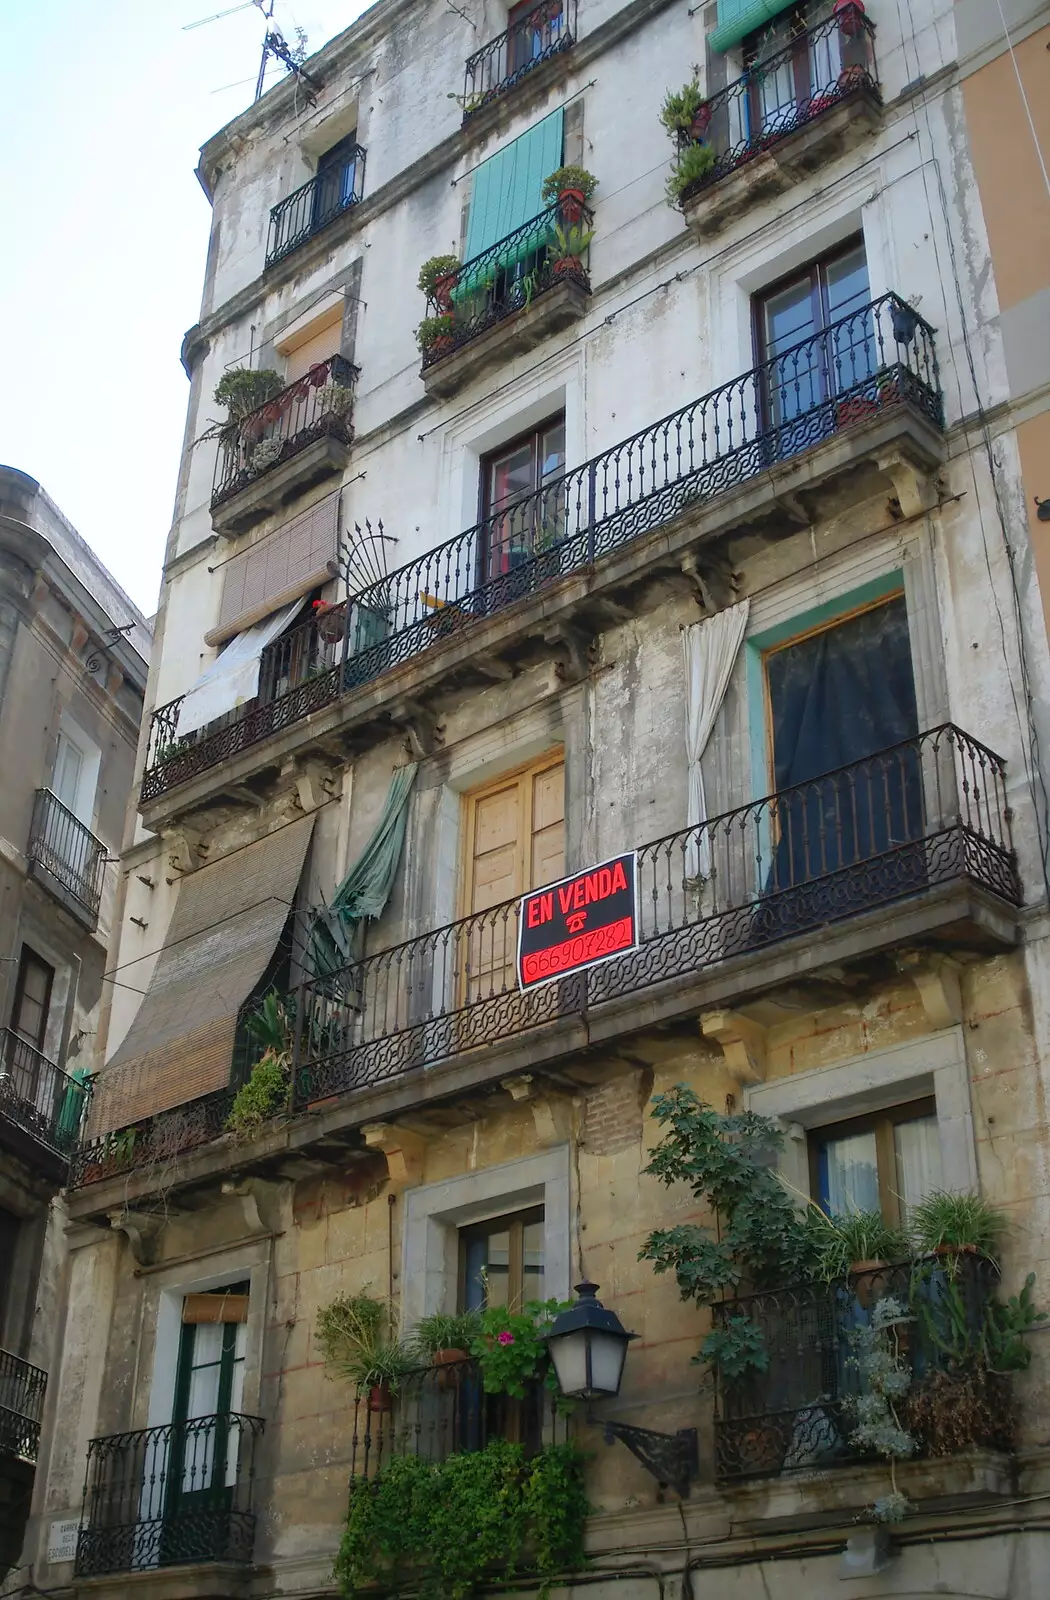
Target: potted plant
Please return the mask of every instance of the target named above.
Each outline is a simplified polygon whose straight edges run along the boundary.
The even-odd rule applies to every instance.
[[[468,1360],[472,1343],[482,1333],[482,1314],[476,1310],[462,1313],[439,1313],[421,1319],[415,1330],[414,1339],[421,1353],[429,1359],[432,1366],[439,1369],[453,1367]],[[444,1388],[450,1381],[455,1382],[455,1374],[439,1370],[437,1384]]]
[[[322,599],[318,599],[313,602],[312,608],[318,635],[325,643],[337,643],[342,641],[345,623],[346,609],[344,602],[329,602]]]
[[[672,170],[667,180],[666,193],[668,204],[678,206],[690,190],[699,186],[715,166],[716,158],[713,148],[707,144],[691,143],[681,149],[672,166]]]
[[[563,1303],[552,1299],[544,1302],[527,1301],[518,1312],[497,1306],[486,1308],[480,1315],[480,1326],[470,1341],[470,1353],[478,1362],[486,1394],[504,1394],[520,1399],[525,1397],[527,1383],[540,1378],[553,1393],[558,1393],[557,1381],[549,1356],[546,1335],[559,1312],[570,1309],[572,1302]]]
[[[711,113],[695,77],[679,91],[667,91],[660,112],[660,122],[672,137],[682,138],[686,137],[701,138],[709,125]]]
[[[259,369],[231,368],[224,373],[213,393],[214,401],[226,408],[230,423],[241,420],[275,398],[284,387],[283,378],[273,369]]]
[[[587,275],[582,258],[594,236],[593,230],[587,231],[576,225],[566,227],[559,223],[556,227],[552,247],[552,270],[558,277],[569,277],[586,285]]]
[[[416,330],[416,338],[419,349],[425,359],[435,360],[450,352],[455,346],[453,316],[447,312],[439,315],[423,318]]]
[[[937,1190],[927,1195],[911,1212],[910,1227],[917,1251],[928,1256],[954,1257],[966,1253],[979,1255],[996,1264],[1007,1227],[1007,1217],[976,1192],[953,1193]]]
[[[389,1330],[390,1319],[387,1305],[366,1293],[340,1295],[318,1313],[316,1328],[317,1342],[326,1360],[357,1386],[359,1392],[368,1391],[368,1409],[374,1412],[387,1411],[403,1377],[419,1365],[419,1353],[414,1344],[391,1336]]]
[[[588,170],[578,165],[567,165],[557,169],[544,180],[541,191],[541,201],[544,206],[549,206],[557,201],[562,219],[569,224],[577,224],[581,221],[584,208],[592,196],[598,181]]]
[[[908,1259],[911,1253],[909,1239],[903,1230],[886,1224],[879,1210],[856,1210],[843,1214],[825,1214],[817,1206],[811,1206],[807,1222],[816,1249],[818,1275],[827,1282],[848,1277],[860,1279],[854,1286],[858,1301],[864,1306],[869,1303],[876,1288],[875,1275],[885,1271],[888,1265]]]
[[[460,264],[458,257],[447,254],[434,256],[425,261],[420,269],[417,282],[419,290],[436,305],[440,313],[450,314],[452,310],[451,295],[458,279]]]
[[[864,27],[865,6],[862,0],[834,0],[833,15],[843,35],[848,38],[856,37],[861,33]]]

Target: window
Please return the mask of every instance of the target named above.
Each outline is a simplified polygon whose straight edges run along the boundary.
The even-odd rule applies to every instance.
[[[43,1052],[45,1041],[52,988],[55,974],[54,969],[27,947],[23,945],[17,977],[11,1024],[13,1030],[36,1050]]]
[[[508,12],[508,76],[513,78],[552,51],[561,41],[564,23],[562,0],[520,0],[519,4],[513,5]]]
[[[760,396],[763,429],[776,429],[774,453],[778,458],[809,446],[834,430],[836,416],[818,409],[822,402],[872,378],[877,362],[871,315],[867,308],[871,298],[864,243],[855,239],[754,298],[754,332],[757,364],[763,369]]]
[[[460,1229],[460,1310],[479,1310],[491,1306],[506,1306],[512,1311],[520,1309],[526,1301],[544,1299],[544,1209],[540,1206],[529,1210]]]
[[[311,325],[294,345],[283,344],[280,351],[285,357],[285,383],[290,385],[308,373],[312,367],[326,361],[339,352],[342,330],[342,307],[337,305]]]
[[[858,1210],[879,1210],[888,1224],[907,1226],[911,1211],[928,1193],[942,1185],[941,1149],[934,1101],[926,1099],[814,1131],[809,1138],[811,1193],[826,1212],[840,1215]]]
[[[314,191],[314,207],[312,225],[315,230],[320,229],[358,198],[358,174],[361,155],[355,131],[322,155],[319,161]]]
[[[26,1291],[24,1285],[16,1296],[8,1292],[15,1288],[15,1257],[20,1235],[21,1219],[0,1206],[0,1345],[5,1341],[5,1317],[10,1304],[24,1304]],[[0,1382],[0,1408],[6,1404],[2,1384]]]
[[[85,762],[85,754],[78,744],[64,732],[60,730],[52,788],[54,793],[64,806],[76,816],[78,812],[81,777]]]
[[[481,470],[482,519],[485,531],[483,555],[485,582],[492,582],[530,563],[536,555],[553,548],[563,538],[566,522],[562,480],[565,467],[565,422],[563,412],[483,460]],[[502,605],[517,597],[517,585],[511,584],[511,595],[504,592],[508,586],[501,584],[499,600]],[[521,593],[528,592],[530,574],[522,576]]]
[[[530,221],[544,209],[541,196],[543,181],[562,164],[564,133],[564,110],[559,108],[480,165],[473,175],[465,254],[465,261],[474,258]],[[508,258],[501,263],[509,269],[512,263]]]
[[[565,876],[564,762],[560,752],[503,778],[466,797],[464,914],[482,913],[529,890]],[[469,935],[467,996],[471,1001],[515,989],[516,923],[513,916],[497,913],[493,919],[480,919]]]

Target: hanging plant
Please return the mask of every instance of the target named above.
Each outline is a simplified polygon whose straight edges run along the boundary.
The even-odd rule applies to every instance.
[[[279,394],[284,386],[283,380],[277,372],[271,369],[257,369],[231,368],[224,373],[212,394],[216,403],[226,407],[230,421],[240,420]]]
[[[668,205],[679,206],[689,190],[699,186],[715,166],[716,156],[713,148],[709,144],[689,143],[684,146],[674,160],[665,188]]]
[[[696,76],[679,91],[667,91],[659,115],[661,124],[672,137],[690,133],[699,114],[706,104]]]

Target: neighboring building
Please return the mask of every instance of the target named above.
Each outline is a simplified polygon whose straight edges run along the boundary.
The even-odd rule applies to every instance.
[[[65,1226],[52,1207],[78,1140],[92,1076],[101,1064],[97,1038],[109,938],[119,919],[117,862],[132,784],[150,643],[150,626],[33,478],[0,465],[0,835],[3,847],[0,862],[0,1092],[0,1575],[17,1564],[29,1509],[47,1383],[58,1353]]]
[[[638,1255],[652,1229],[713,1220],[687,1190],[642,1172],[658,1138],[650,1096],[684,1082],[708,1103],[776,1118],[786,1133],[779,1167],[800,1198],[902,1222],[932,1190],[981,1191],[1009,1215],[1004,1286],[1049,1295],[1046,776],[1028,707],[1047,700],[1047,640],[1015,593],[999,502],[1016,552],[1026,548],[1017,453],[985,451],[987,417],[1009,434],[1011,387],[968,136],[952,0],[847,4],[554,0],[529,8],[384,0],[204,146],[199,172],[215,214],[200,321],[184,342],[191,397],[147,703],[104,1067],[70,1181],[64,1356],[28,1552],[37,1585],[78,1595],[330,1594],[351,1475],[382,1479],[393,1453],[470,1451],[499,1436],[535,1445],[566,1427],[589,1450],[587,1541],[612,1596],[679,1584],[737,1596],[975,1593],[1030,1600],[1050,1555],[1037,1504],[1047,1485],[1047,1336],[1018,1333],[1032,1367],[959,1399],[999,1332],[979,1265],[937,1275],[897,1344],[912,1387],[942,1419],[895,1475],[914,1507],[886,1550],[857,1532],[891,1474],[857,1448],[842,1397],[856,1388],[852,1337],[874,1313],[861,1283],[808,1281],[746,1303],[769,1365],[707,1385],[693,1359],[711,1320]],[[563,1298],[586,1276],[633,1331],[621,1396],[560,1422],[422,1372],[389,1397],[328,1374],[317,1339],[317,1314],[346,1292],[387,1299],[406,1334],[426,1315],[545,1294]],[[521,894],[636,850],[640,947],[525,992],[516,979]],[[565,948],[591,928],[587,889],[521,931],[534,972],[550,920]],[[565,162],[599,180],[546,206],[542,181]],[[659,110],[697,61],[672,144]],[[265,1117],[253,1128],[232,1107],[246,1082]],[[944,1320],[960,1281],[972,1290],[952,1336]]]

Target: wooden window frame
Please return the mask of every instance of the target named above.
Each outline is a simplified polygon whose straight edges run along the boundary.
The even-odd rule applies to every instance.
[[[524,1227],[530,1223],[544,1220],[545,1212],[543,1203],[525,1209],[464,1226],[458,1230],[459,1261],[458,1272],[457,1305],[461,1311],[466,1305],[467,1273],[467,1246],[472,1238],[485,1237],[497,1231],[506,1230],[510,1235],[508,1255],[508,1295],[506,1309],[512,1314],[519,1312],[523,1302],[524,1259],[523,1242]]]
[[[513,514],[514,508],[542,490],[542,438],[547,431],[560,424],[564,435],[566,427],[566,411],[562,408],[528,429],[516,435],[479,458],[478,519],[483,535],[478,541],[478,581],[481,586],[492,578],[492,531],[490,520]],[[532,484],[530,489],[519,498],[497,509],[492,507],[491,470],[495,463],[503,457],[519,449],[528,442],[532,447]],[[565,469],[566,451],[563,443],[562,473]]]
[[[936,1103],[933,1095],[893,1106],[878,1112],[870,1113],[808,1130],[807,1144],[811,1197],[819,1206],[819,1145],[828,1140],[873,1131],[876,1137],[877,1177],[881,1211],[887,1226],[901,1226],[900,1187],[894,1140],[894,1130],[897,1125],[936,1115]]]
[[[523,894],[532,888],[530,871],[524,869],[532,864],[525,857],[526,844],[531,854],[534,780],[543,773],[557,766],[565,766],[565,747],[557,747],[534,759],[507,770],[483,785],[464,794],[463,828],[460,856],[460,915],[466,917],[474,914],[471,904],[474,886],[474,855],[473,844],[475,836],[477,804],[515,782],[520,783],[527,774],[531,780],[526,790],[524,823],[519,838],[519,858],[522,868]]]
[[[830,325],[828,309],[826,271],[830,264],[860,247],[864,249],[866,259],[866,243],[863,232],[858,232],[825,251],[807,263],[787,273],[754,293],[751,298],[752,340],[755,367],[762,367],[769,358],[763,312],[765,304],[785,289],[809,276],[811,301],[817,314],[816,334],[826,330]]]
[[[806,20],[806,0],[802,0],[793,7],[787,8],[775,19],[774,25],[782,19],[789,24],[790,34],[783,44],[779,44],[766,55],[775,55],[792,46],[792,69],[796,105],[809,98],[811,90],[811,78],[808,46],[805,41],[805,35],[812,23]],[[742,75],[750,74],[763,60],[761,35],[768,33],[771,23],[742,38],[740,43]],[[748,85],[749,111],[753,127],[761,126],[763,110],[761,101],[762,85],[757,81]]]
[[[40,1053],[44,1053],[56,972],[54,967],[28,945],[22,944],[11,1013],[11,1030],[22,1040]],[[25,982],[26,970],[31,962],[47,972],[46,994],[42,1009],[42,1018],[39,1037],[32,1040],[19,1026],[21,1008],[25,995]]]

